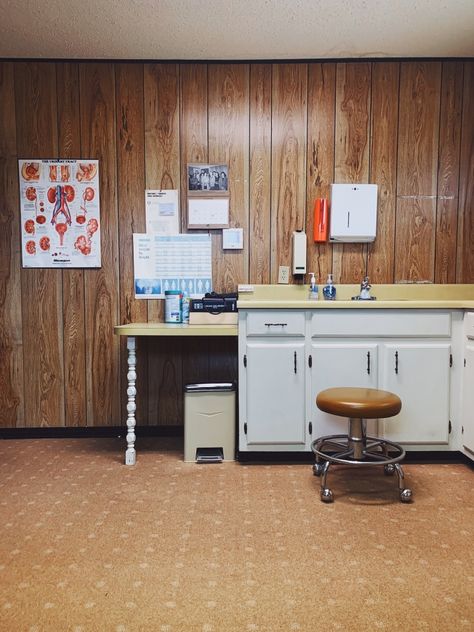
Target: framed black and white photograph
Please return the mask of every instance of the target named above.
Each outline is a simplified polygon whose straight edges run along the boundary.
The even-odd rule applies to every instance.
[[[220,164],[188,164],[188,195],[204,196],[208,197],[218,195],[228,195],[229,191],[228,172],[228,166]]]

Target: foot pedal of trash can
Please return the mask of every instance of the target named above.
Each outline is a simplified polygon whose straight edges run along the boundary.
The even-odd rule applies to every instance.
[[[196,463],[219,463],[223,462],[224,458],[223,449],[221,448],[196,448]]]

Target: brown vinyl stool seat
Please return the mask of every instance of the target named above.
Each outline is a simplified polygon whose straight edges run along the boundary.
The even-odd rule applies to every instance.
[[[403,485],[404,473],[399,463],[405,456],[405,452],[401,445],[388,440],[366,435],[366,419],[379,419],[393,417],[400,412],[402,405],[400,398],[395,394],[387,391],[370,388],[342,387],[323,390],[317,395],[316,402],[317,407],[324,412],[350,419],[347,434],[321,436],[312,443],[312,450],[316,457],[312,472],[317,476],[321,476],[321,500],[332,503],[333,493],[326,485],[328,469],[331,463],[355,466],[363,466],[383,465],[386,474],[397,472],[398,478],[399,497],[402,502],[410,502],[412,498],[412,491]]]

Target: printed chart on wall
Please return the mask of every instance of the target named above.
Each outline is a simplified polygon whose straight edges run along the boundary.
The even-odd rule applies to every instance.
[[[70,268],[101,267],[100,231],[99,178],[97,160],[30,160],[19,160],[22,256],[23,267],[32,268]]]
[[[187,292],[191,298],[200,298],[204,293],[212,291],[212,254],[211,237],[207,234],[192,235],[186,234],[180,234],[171,236],[151,234],[133,234],[134,258],[135,298],[140,299],[164,298],[164,291],[169,290],[181,290]]]

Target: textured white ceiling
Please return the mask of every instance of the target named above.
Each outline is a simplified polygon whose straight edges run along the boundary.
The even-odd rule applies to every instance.
[[[453,0],[442,2],[435,0],[237,0],[77,0],[0,0],[0,57],[16,58],[202,60],[299,59],[369,57],[474,57],[474,0]]]

